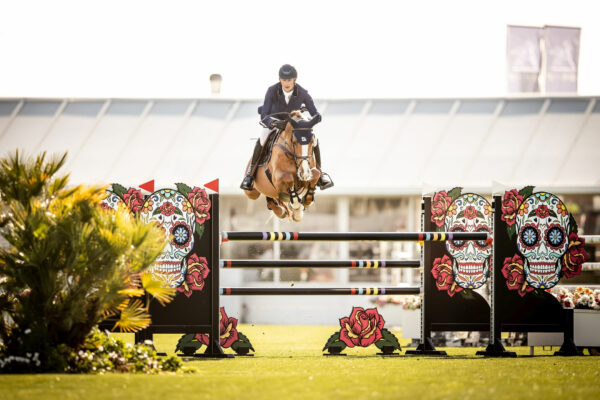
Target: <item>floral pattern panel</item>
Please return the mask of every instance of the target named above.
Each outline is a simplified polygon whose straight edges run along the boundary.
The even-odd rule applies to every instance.
[[[341,329],[330,337],[324,347],[323,351],[327,350],[330,354],[338,354],[347,347],[367,347],[373,344],[382,351],[383,354],[394,354],[394,350],[401,350],[398,339],[388,330],[384,328],[385,321],[375,308],[365,310],[361,307],[354,307],[350,316],[341,318],[339,322]]]
[[[249,351],[255,351],[250,341],[247,336],[237,330],[238,319],[232,317],[228,317],[223,306],[220,309],[220,345],[224,348],[230,348],[239,355],[248,355]],[[205,334],[186,334],[181,337],[178,342],[175,351],[180,351],[187,356],[191,356],[204,345],[209,346],[209,335]]]

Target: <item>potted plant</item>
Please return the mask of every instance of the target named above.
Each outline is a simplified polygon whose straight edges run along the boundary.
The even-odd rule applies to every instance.
[[[574,308],[574,338],[575,344],[579,347],[600,347],[600,290],[593,290],[589,288],[579,287],[571,290],[565,288],[561,288],[552,294],[560,301],[564,308]]]

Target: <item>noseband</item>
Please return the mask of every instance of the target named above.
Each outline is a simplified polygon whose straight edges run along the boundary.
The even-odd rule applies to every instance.
[[[300,167],[300,163],[305,160],[309,160],[313,155],[313,149],[311,149],[310,153],[305,156],[296,154],[293,146],[297,143],[300,144],[296,139],[294,134],[292,133],[291,143],[289,143],[287,139],[283,137],[280,137],[284,140],[284,145],[278,142],[275,143],[275,145],[281,148],[284,152],[288,158],[294,161],[297,169],[301,168]],[[303,130],[310,131],[313,129],[303,128],[297,128],[296,130]],[[307,144],[310,145],[310,142]]]
[[[313,148],[308,155],[304,156],[296,154],[294,148],[295,143],[301,144],[296,140],[295,141],[295,136],[292,132],[291,145],[286,138],[279,136],[284,140],[284,145],[278,142],[275,143],[275,145],[281,148],[284,152],[288,158],[294,161],[297,169],[301,168],[300,167],[300,163],[305,160],[309,160],[313,155]],[[269,114],[263,119],[263,123],[267,119],[271,117],[283,117],[285,118],[290,116],[290,113],[286,112],[279,112],[277,113]],[[312,131],[312,128],[296,128],[292,130],[295,131]]]

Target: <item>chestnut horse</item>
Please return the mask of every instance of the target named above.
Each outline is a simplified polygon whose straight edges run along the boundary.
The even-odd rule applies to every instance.
[[[271,149],[271,153],[267,163],[258,166],[256,172],[253,191],[244,191],[248,198],[255,200],[262,194],[267,198],[267,206],[279,218],[289,218],[298,223],[302,218],[304,209],[308,208],[313,201],[316,183],[322,172],[317,168],[313,152],[314,138],[312,131],[313,122],[304,119],[300,111],[294,111],[286,115],[288,122],[285,129],[279,133]]]

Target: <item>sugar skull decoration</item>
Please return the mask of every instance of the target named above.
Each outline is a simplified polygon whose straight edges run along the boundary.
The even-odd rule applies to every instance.
[[[204,230],[204,222],[210,219],[210,200],[204,189],[197,187],[192,188],[182,183],[176,183],[177,189],[161,189],[144,198],[141,191],[135,188],[127,188],[118,184],[113,184],[111,190],[107,190],[107,197],[101,201],[101,207],[107,209],[115,209],[121,205],[125,206],[133,213],[137,215],[146,223],[154,223],[162,229],[168,242],[163,251],[151,268],[151,272],[154,278],[163,282],[190,297],[194,291],[200,291],[204,289],[206,279],[210,272],[206,258],[193,253],[194,242],[201,238]]]
[[[195,215],[194,211],[186,196],[173,189],[162,189],[151,194],[144,203],[139,217],[146,223],[154,223],[162,229],[168,242],[164,249],[151,268],[151,272],[156,279],[166,282],[171,287],[179,287],[184,281],[187,269],[187,257],[194,245]]]
[[[464,289],[478,289],[484,285],[489,274],[492,244],[487,241],[450,240],[445,243],[449,255],[434,259],[432,271],[438,290],[446,290],[450,297]],[[489,202],[481,196],[473,193],[462,194],[462,188],[454,188],[448,192],[442,191],[435,193],[432,201],[431,220],[440,231],[453,232],[487,232],[491,234],[492,208]]]
[[[106,192],[106,197],[101,201],[100,206],[102,209],[109,210],[117,210],[119,206],[119,204],[124,204],[122,198],[116,194],[112,191],[107,189]]]
[[[452,240],[446,242],[447,250],[453,258],[453,275],[456,283],[464,289],[476,289],[482,287],[486,282],[490,269],[491,243],[485,240],[479,241]],[[461,196],[453,201],[446,215],[445,222],[445,231],[450,232],[486,232],[491,234],[491,205],[486,199],[476,194],[469,193]]]
[[[115,210],[121,206],[126,206],[132,213],[136,213],[140,211],[144,202],[144,197],[139,189],[131,188],[128,189],[118,184],[113,184],[111,189],[106,189],[106,197],[101,202],[100,206],[105,209],[111,209]]]
[[[502,214],[501,219],[506,223],[510,239],[514,240],[519,253],[505,259],[502,272],[507,281],[507,285],[510,290],[517,290],[521,296],[537,289],[545,290],[554,287],[562,276],[569,278],[580,273],[582,264],[586,261],[587,255],[583,249],[585,241],[577,235],[577,225],[573,217],[567,210],[563,202],[555,195],[545,192],[539,192],[533,193],[533,187],[529,186],[519,191],[515,189],[505,192],[502,203]]]

